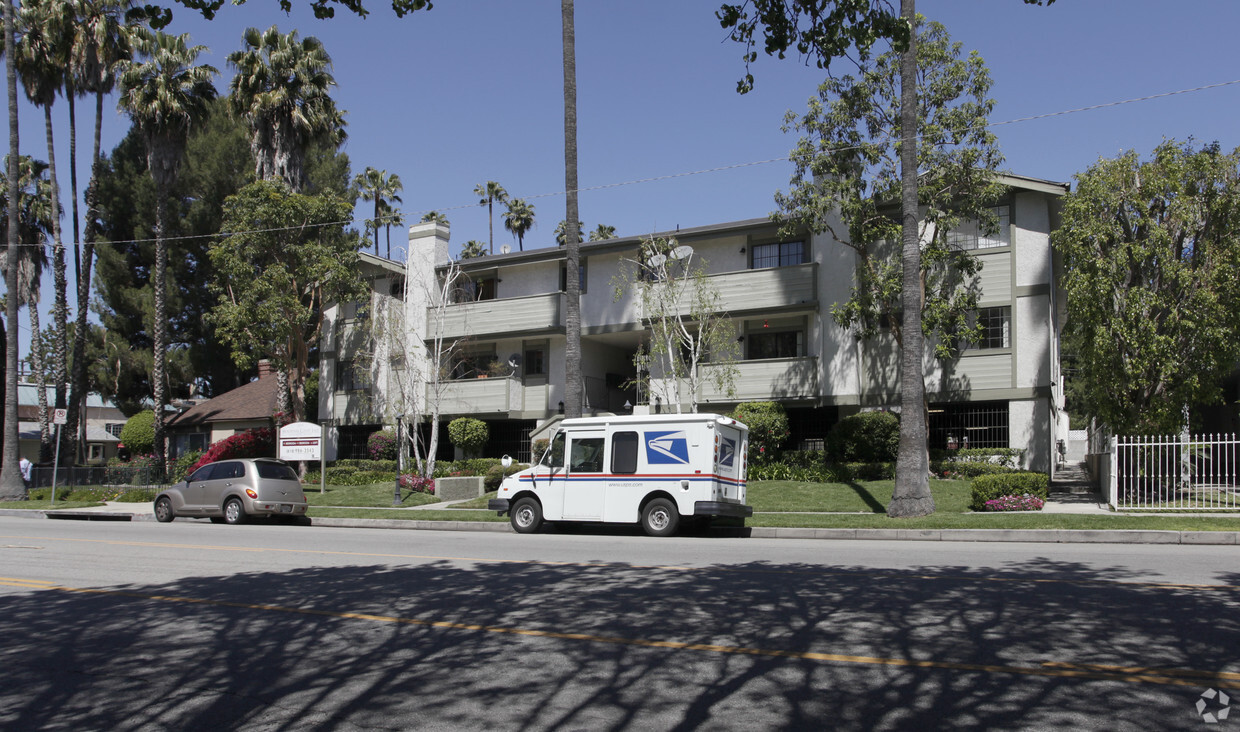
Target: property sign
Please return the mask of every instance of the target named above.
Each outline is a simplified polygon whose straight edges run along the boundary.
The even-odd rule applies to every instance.
[[[323,429],[321,425],[305,422],[299,422],[284,426],[280,431],[278,439],[279,444],[278,457],[283,460],[290,461],[317,461],[321,459],[323,444]]]
[[[60,425],[67,424],[67,409],[53,409],[53,424]]]

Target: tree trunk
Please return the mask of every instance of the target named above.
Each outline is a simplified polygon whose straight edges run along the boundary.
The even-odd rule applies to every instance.
[[[579,250],[580,246],[578,198],[576,86],[575,63],[575,33],[573,0],[562,0],[564,102],[566,210],[565,229],[566,268],[565,321],[566,333],[564,414],[567,419],[582,416],[582,398],[580,300]]]
[[[38,414],[40,429],[40,444],[38,462],[42,463],[50,461],[53,456],[52,431],[50,424],[51,416],[48,406],[46,386],[46,365],[40,337],[40,323],[37,301],[27,299],[27,303],[31,332],[30,360],[31,364],[31,380],[37,389]],[[38,281],[31,283],[34,288],[38,288]]]
[[[0,466],[0,500],[22,500],[25,496],[25,489],[19,468],[18,379],[19,360],[18,347],[18,268],[17,264],[18,246],[19,188],[19,173],[18,104],[16,75],[14,65],[14,53],[5,54],[6,79],[10,138],[7,162],[8,188],[8,230],[7,253],[9,263],[6,279],[7,299],[5,320],[12,332],[5,345],[6,360],[5,379],[4,426],[2,456],[3,462]],[[5,49],[15,49],[15,9],[12,0],[4,0],[4,19]]]
[[[166,294],[167,244],[165,239],[166,225],[166,209],[167,187],[159,182],[160,174],[156,172],[155,260],[153,281],[154,293],[154,316],[152,385],[154,409],[154,461],[162,477],[167,468],[165,437],[165,415],[167,371],[167,303]]]
[[[57,171],[54,149],[53,123],[50,104],[45,110],[45,120],[51,189],[53,224],[53,251],[54,299],[52,311],[54,348],[51,368],[55,408],[65,408],[67,401],[65,382],[68,370],[67,317],[67,266],[60,219],[61,215]]]
[[[901,415],[895,486],[887,514],[892,517],[913,517],[934,513],[934,500],[929,488],[929,467],[923,365],[924,338],[921,321],[922,294],[920,241],[918,227],[917,154],[916,35],[913,31],[901,63],[901,145],[902,265],[902,319],[903,347],[901,351]],[[912,30],[915,16],[915,0],[901,0],[901,14]]]

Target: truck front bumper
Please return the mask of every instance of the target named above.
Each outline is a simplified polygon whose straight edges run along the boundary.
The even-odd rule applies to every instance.
[[[697,501],[694,505],[694,516],[717,516],[743,518],[751,517],[753,513],[752,507],[747,505],[731,503],[708,501]]]
[[[510,505],[509,499],[490,499],[487,506],[488,510],[496,511],[498,515],[502,516],[509,511]]]

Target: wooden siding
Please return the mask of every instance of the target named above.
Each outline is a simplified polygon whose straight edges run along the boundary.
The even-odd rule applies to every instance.
[[[552,330],[563,325],[561,304],[563,296],[560,292],[524,297],[486,300],[448,306],[445,316],[443,336],[449,338],[472,336],[483,337],[516,332],[527,333]],[[434,333],[428,318],[427,337]]]
[[[818,395],[818,360],[814,357],[771,359],[736,362],[737,372],[734,384],[734,394],[730,395],[709,384],[703,384],[701,403],[757,400],[810,398]],[[701,367],[707,371],[713,367],[709,363]]]
[[[756,269],[712,275],[706,279],[719,291],[721,309],[731,314],[803,305],[812,306],[817,303],[817,264],[810,263],[796,266]],[[682,312],[688,313],[690,304],[687,295],[680,304]]]

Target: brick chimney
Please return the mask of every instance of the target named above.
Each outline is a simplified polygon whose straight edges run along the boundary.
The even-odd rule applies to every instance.
[[[258,361],[258,377],[260,380],[269,376],[275,374],[275,370],[271,363],[268,359],[262,359]]]

